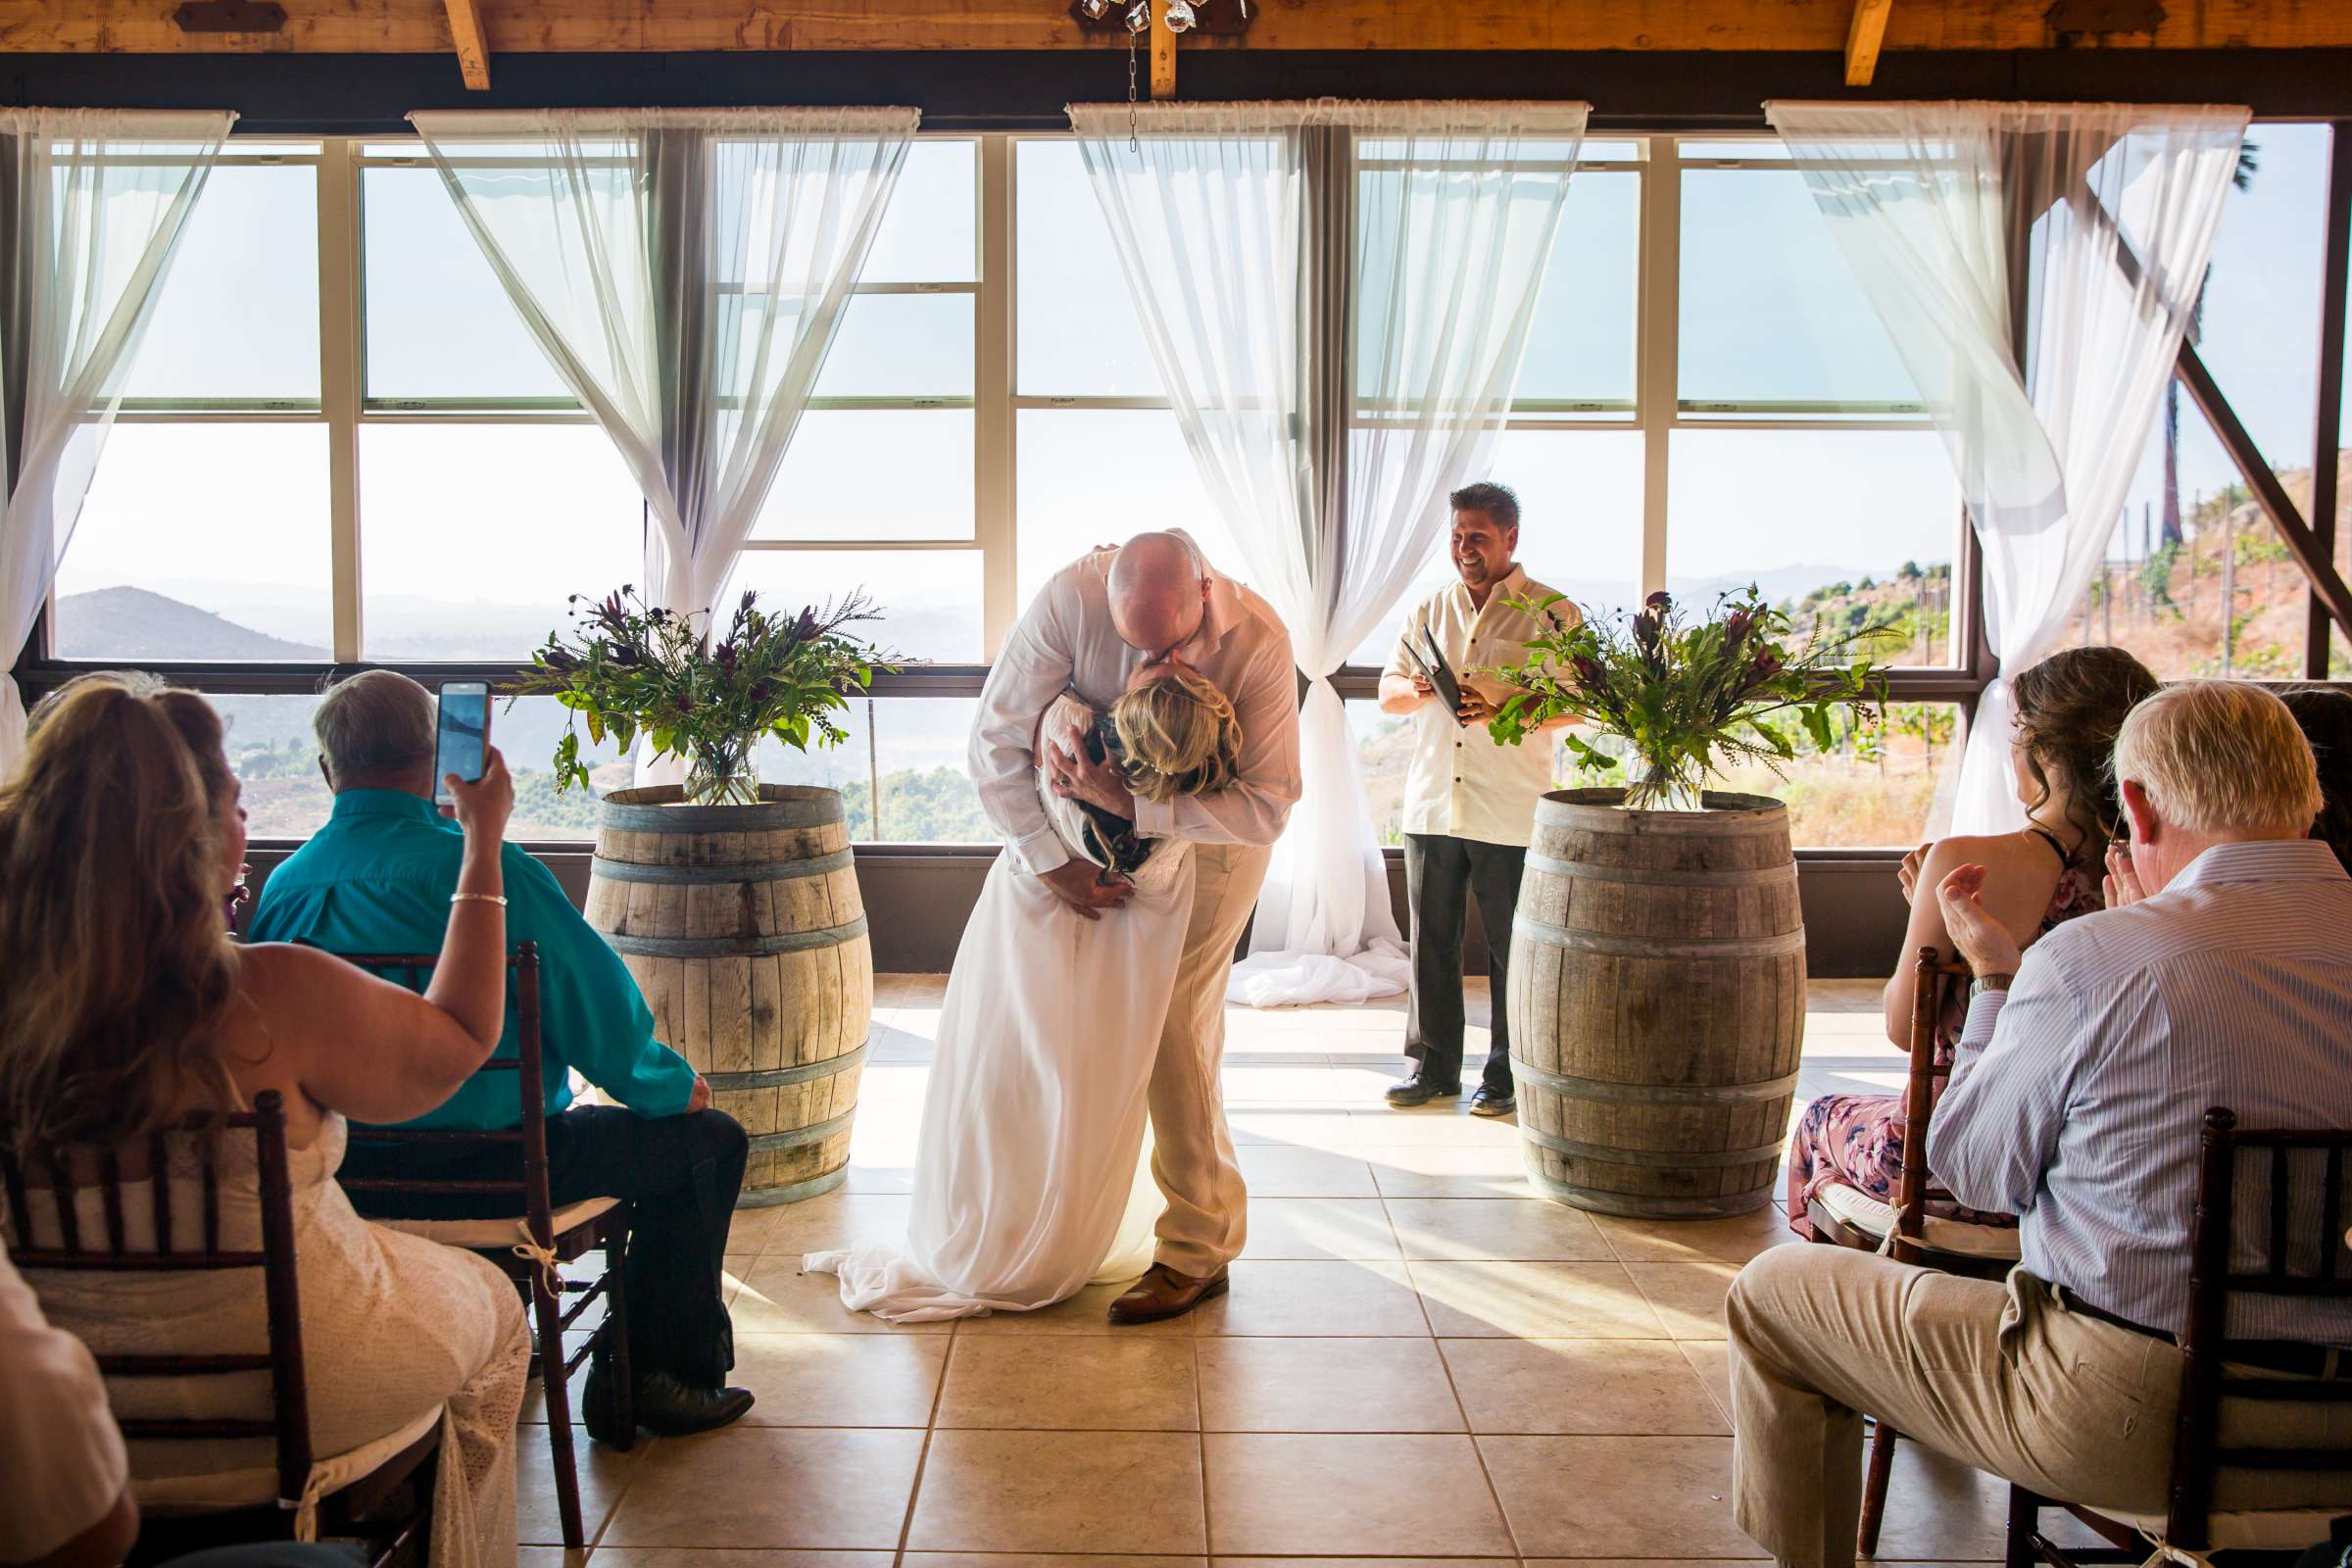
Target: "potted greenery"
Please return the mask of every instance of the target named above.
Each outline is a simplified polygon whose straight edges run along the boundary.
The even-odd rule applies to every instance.
[[[1843,634],[1817,622],[1803,635],[1752,589],[1719,598],[1713,614],[1692,617],[1660,592],[1629,618],[1581,624],[1535,639],[1523,663],[1483,672],[1513,688],[1489,724],[1495,740],[1516,744],[1562,715],[1584,721],[1564,738],[1581,770],[1629,767],[1625,789],[1558,789],[1538,803],[1509,953],[1507,1010],[1525,1167],[1535,1192],[1587,1210],[1653,1219],[1724,1217],[1770,1200],[1803,1042],[1805,939],[1786,806],[1766,797],[1702,791],[1709,774],[1728,762],[1762,761],[1776,774],[1797,756],[1797,728],[1823,751],[1835,745],[1832,716],[1849,705],[1867,718],[1884,709],[1884,680],[1857,647],[1874,629]]]
[[[1570,728],[1563,737],[1572,757],[1589,769],[1614,770],[1620,760],[1592,743],[1615,736],[1634,762],[1622,803],[1629,809],[1700,810],[1705,778],[1725,763],[1761,760],[1776,774],[1798,755],[1787,722],[1796,722],[1821,751],[1833,747],[1832,714],[1842,706],[1871,714],[1884,713],[1885,678],[1861,652],[1882,629],[1832,633],[1819,620],[1799,643],[1789,614],[1764,603],[1753,586],[1718,597],[1714,615],[1692,618],[1666,592],[1653,593],[1631,617],[1588,621],[1533,639],[1524,662],[1481,671],[1515,688],[1489,724],[1495,741],[1514,745],[1562,714],[1578,717],[1587,733]]]
[[[842,628],[878,618],[870,600],[856,592],[833,604],[776,615],[759,608],[756,592],[745,591],[721,638],[707,612],[687,614],[647,606],[631,584],[598,603],[572,595],[574,630],[552,633],[515,689],[517,695],[551,695],[587,726],[592,743],[612,740],[624,752],[642,735],[654,757],[677,756],[687,763],[683,802],[694,805],[751,804],[760,799],[755,749],[764,736],[800,750],[838,745],[847,735],[830,715],[848,706],[850,693],[867,688],[881,653]],[[553,760],[559,791],[590,783],[576,732],[569,720]]]
[[[605,792],[585,911],[637,979],[662,1040],[681,1053],[710,1084],[713,1105],[732,1114],[751,1136],[741,1205],[797,1201],[836,1188],[844,1178],[872,1004],[872,956],[842,798],[836,790],[758,782],[757,746],[767,737],[797,749],[839,744],[847,734],[833,716],[869,683],[880,654],[845,628],[876,618],[871,603],[858,593],[827,606],[771,614],[747,591],[721,628],[710,615],[649,607],[627,586],[598,603],[575,600],[573,632],[551,635],[516,691],[554,696],[569,712],[554,760],[560,789],[590,783],[572,721],[584,722],[591,738],[684,760],[686,782]]]

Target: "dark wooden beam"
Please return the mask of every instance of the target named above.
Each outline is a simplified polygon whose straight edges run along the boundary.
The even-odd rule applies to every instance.
[[[2177,374],[2254,495],[2256,501],[2311,582],[2313,595],[2338,626],[2352,636],[2352,592],[2334,567],[2329,551],[2320,544],[2206,368],[2192,344],[2183,341],[2177,367]]]
[[[2352,120],[2340,120],[2332,127],[2322,297],[2310,524],[2318,548],[2331,561],[2334,553],[2338,500],[2339,449],[2345,370],[2348,254],[2352,254]],[[2326,679],[2330,666],[2329,617],[2315,594],[2308,608],[2305,672],[2310,679]]]

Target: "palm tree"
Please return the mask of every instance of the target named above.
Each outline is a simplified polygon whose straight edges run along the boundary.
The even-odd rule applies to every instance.
[[[2180,508],[2179,462],[2180,412],[2180,384],[2177,376],[2168,381],[2165,394],[2164,426],[2165,437],[2162,507],[2162,545],[2177,545],[2185,541]],[[2258,169],[2259,146],[2250,140],[2242,142],[2232,176],[2233,189],[2247,191]],[[2203,308],[2212,270],[2208,263],[2193,304],[2188,338],[2193,343],[2200,339]]]

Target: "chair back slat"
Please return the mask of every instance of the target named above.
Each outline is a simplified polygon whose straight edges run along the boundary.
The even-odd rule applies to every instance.
[[[32,1233],[24,1175],[14,1151],[0,1147],[0,1185],[4,1185],[12,1234],[28,1246]]]
[[[2284,1279],[2287,1273],[2288,1232],[2287,1216],[2288,1177],[2288,1149],[2281,1144],[2271,1148],[2269,1194],[2269,1221],[2266,1239],[2268,1273],[2275,1279]]]
[[[2323,1278],[2330,1283],[2337,1279],[2338,1252],[2333,1240],[2346,1234],[2341,1212],[2344,1145],[2331,1145],[2326,1150],[2322,1224],[2323,1245],[2321,1251]]]
[[[155,1250],[160,1254],[170,1257],[173,1249],[173,1235],[170,1173],[170,1141],[167,1133],[160,1131],[150,1136],[148,1153]]]
[[[202,1354],[95,1354],[99,1371],[110,1378],[200,1377],[269,1372],[272,1413],[268,1417],[120,1418],[124,1437],[143,1441],[271,1440],[281,1505],[295,1507],[307,1488],[313,1456],[301,1338],[298,1263],[282,1095],[271,1090],[257,1095],[251,1112],[194,1117],[179,1129],[196,1150],[204,1199],[203,1250],[180,1250],[173,1246],[171,1200],[171,1133],[158,1132],[143,1140],[154,1221],[153,1250],[133,1250],[122,1193],[122,1152],[104,1148],[87,1152],[104,1219],[104,1246],[86,1248],[77,1210],[82,1195],[74,1176],[76,1152],[50,1146],[39,1157],[52,1182],[47,1196],[54,1208],[58,1246],[37,1246],[30,1196],[18,1159],[0,1152],[15,1238],[11,1260],[28,1276],[44,1269],[82,1272],[183,1272],[260,1269],[269,1342],[260,1351]],[[218,1162],[227,1132],[249,1131],[253,1137],[262,1249],[223,1250]]]
[[[103,1211],[110,1251],[122,1252],[127,1247],[121,1190],[121,1168],[116,1150],[111,1147],[100,1148],[97,1154]]]
[[[1918,1242],[1924,1236],[1927,1200],[1934,1192],[1927,1162],[1928,1135],[1938,1080],[1948,1077],[1948,1070],[1936,1065],[1936,1036],[1944,985],[1968,975],[1966,965],[1942,959],[1936,948],[1921,947],[1915,958],[1909,1052],[1903,1100],[1902,1169],[1896,1195],[1896,1224],[1891,1255],[1898,1261],[1920,1262],[1925,1254]]]

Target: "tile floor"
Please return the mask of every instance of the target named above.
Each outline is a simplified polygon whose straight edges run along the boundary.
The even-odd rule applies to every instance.
[[[1791,1239],[1771,1211],[1735,1221],[1660,1225],[1594,1217],[1528,1196],[1513,1128],[1444,1108],[1390,1112],[1380,1095],[1400,1069],[1401,1001],[1383,1007],[1229,1013],[1228,1106],[1251,1193],[1250,1241],[1229,1296],[1184,1321],[1113,1332],[1102,1288],[1048,1312],[897,1329],[839,1307],[832,1278],[799,1273],[802,1251],[900,1233],[943,979],[883,978],[852,1168],[846,1188],[817,1201],[740,1214],[729,1261],[741,1381],[760,1396],[746,1424],[696,1440],[645,1442],[625,1456],[585,1445],[582,1482],[595,1568],[1169,1568],[1297,1557],[1417,1568],[1443,1563],[1610,1565],[1759,1561],[1731,1517],[1723,1293],[1742,1260]],[[1880,1560],[1926,1566],[1998,1560],[2002,1490],[1994,1481],[1901,1447]],[[1815,984],[1801,1094],[1900,1088],[1899,1054],[1880,1037],[1876,984]],[[519,1484],[526,1566],[562,1564],[543,1426],[527,1430]],[[1473,998],[1474,1054],[1484,1052],[1484,993]]]

